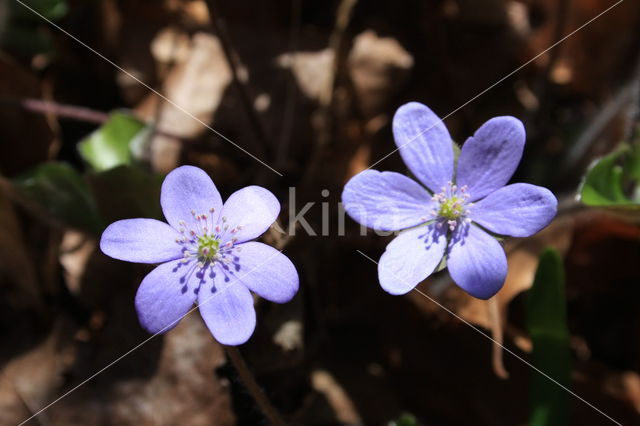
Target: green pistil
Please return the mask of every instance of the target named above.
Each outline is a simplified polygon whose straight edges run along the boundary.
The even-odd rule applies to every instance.
[[[440,204],[440,208],[438,212],[438,216],[445,219],[450,220],[454,220],[459,218],[463,215],[464,211],[463,205],[464,199],[454,196],[445,200]]]
[[[203,235],[198,238],[198,255],[201,259],[205,260],[209,260],[213,259],[218,252],[220,244],[220,241],[216,239],[209,235]]]

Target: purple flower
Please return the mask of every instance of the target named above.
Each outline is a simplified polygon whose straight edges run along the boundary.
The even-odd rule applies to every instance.
[[[298,290],[299,281],[297,272],[290,260],[279,251],[265,244],[250,241],[264,233],[276,219],[281,205],[271,192],[258,186],[250,186],[233,193],[223,205],[221,197],[213,182],[205,172],[193,166],[182,166],[169,173],[163,183],[161,193],[161,205],[168,224],[156,220],[143,218],[122,220],[113,223],[104,231],[100,243],[102,251],[113,258],[133,262],[160,264],[143,279],[135,298],[135,305],[141,325],[151,333],[163,332],[173,328],[197,301],[201,315],[214,337],[222,344],[238,345],[247,341],[254,331],[256,318],[251,291],[268,300],[279,303],[290,301]]]
[[[513,117],[496,117],[486,122],[464,144],[456,163],[452,140],[444,123],[426,106],[413,102],[401,107],[393,118],[393,134],[402,158],[412,173],[426,188],[406,176],[393,172],[364,171],[355,176],[346,184],[342,197],[345,210],[354,220],[367,227],[382,231],[402,231],[387,247],[378,264],[379,281],[384,290],[395,295],[407,293],[432,273],[445,256],[450,275],[457,285],[474,297],[485,299],[492,297],[503,286],[507,272],[506,256],[500,244],[490,233],[518,237],[531,236],[547,225],[556,214],[557,200],[549,190],[538,186],[520,183],[505,186],[513,174],[521,158],[525,141],[525,131],[521,122]]]

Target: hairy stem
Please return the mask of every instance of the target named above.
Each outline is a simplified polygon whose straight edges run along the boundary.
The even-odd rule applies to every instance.
[[[284,426],[285,424],[278,412],[268,399],[266,395],[257,383],[240,352],[235,346],[225,346],[226,352],[244,384],[272,425],[277,426]]]
[[[272,159],[272,147],[266,130],[259,115],[254,106],[247,85],[242,80],[239,75],[239,63],[237,59],[237,55],[226,29],[224,21],[219,13],[217,5],[215,0],[205,0],[209,12],[211,25],[215,33],[218,37],[231,72],[233,84],[237,91],[240,100],[247,114],[248,118],[256,136],[261,143],[260,149],[264,152],[260,153],[266,155],[267,159]]]
[[[101,124],[107,121],[109,116],[106,113],[79,106],[69,105],[29,98],[17,98],[2,96],[0,98],[0,104],[11,105],[16,105],[28,111],[41,114],[50,114],[59,117],[73,119],[86,122]]]

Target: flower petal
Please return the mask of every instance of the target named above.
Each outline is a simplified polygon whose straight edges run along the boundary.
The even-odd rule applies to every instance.
[[[216,223],[222,206],[221,196],[210,177],[201,169],[191,166],[182,166],[170,172],[163,182],[161,190],[161,205],[167,222],[176,229],[181,229],[180,221],[185,221],[188,230],[197,229],[197,224],[191,212],[210,215],[214,219],[211,223]],[[216,210],[213,213],[209,212],[212,208]]]
[[[471,196],[470,202],[480,199],[505,185],[513,175],[521,159],[526,137],[524,127],[521,121],[513,117],[505,116],[492,118],[482,125],[463,145],[459,159],[456,177],[456,182],[459,187],[468,186],[468,192]]]
[[[451,136],[442,120],[426,106],[416,102],[412,102],[399,107],[393,119],[393,130],[395,142],[405,163],[414,175],[433,192],[439,192],[441,187],[446,185],[453,177],[454,156]]]
[[[499,242],[481,229],[472,225],[465,224],[458,226],[454,231],[449,246],[447,264],[451,277],[456,284],[472,296],[481,299],[489,299],[502,288],[507,274],[507,264],[505,252]]]
[[[345,210],[353,220],[369,228],[384,231],[393,231],[409,228],[426,221],[434,204],[428,191],[415,181],[401,174],[393,172],[380,172],[373,170],[366,170],[353,177],[345,186],[342,196],[342,200]]]
[[[299,285],[299,278],[295,267],[288,257],[275,248],[259,242],[247,242],[239,246],[240,250],[233,251],[236,258],[232,265],[236,278],[252,291],[264,298],[273,302],[282,303],[290,301],[298,291]]]
[[[555,216],[557,211],[557,199],[548,189],[541,187],[524,183],[519,183],[506,186],[492,193],[485,198],[477,202],[475,206],[471,208],[470,218],[487,229],[498,234],[516,237],[526,237],[536,233],[548,225]]]
[[[199,310],[207,326],[216,340],[220,343],[226,345],[239,345],[245,343],[253,333],[256,323],[256,315],[253,303],[253,297],[248,289],[238,280],[231,277],[228,282],[223,279],[224,274],[218,273],[215,279],[216,286],[215,291],[211,292],[211,287],[203,287],[198,295]]]
[[[378,267],[379,281],[384,290],[393,295],[398,295],[407,293],[432,273],[441,261],[447,244],[446,237],[446,228],[439,229],[433,224],[402,232],[388,245],[379,262]]]
[[[150,332],[154,334],[167,331],[176,326],[183,316],[187,314],[196,300],[196,295],[194,291],[197,287],[197,281],[189,271],[193,269],[193,265],[185,265],[179,260],[162,264],[149,273],[143,280],[137,292],[135,299],[135,305],[141,325]]]
[[[182,254],[181,247],[175,240],[181,236],[175,229],[163,222],[151,219],[140,218],[121,220],[113,223],[106,228],[102,235],[100,242],[100,249],[107,255],[113,258],[130,262],[145,263],[159,263],[180,258]]]
[[[222,236],[222,241],[225,242],[233,238],[237,238],[238,242],[242,242],[257,238],[265,232],[276,220],[280,211],[280,203],[270,191],[264,188],[257,186],[249,186],[234,192],[225,202],[218,222],[220,226],[229,226],[228,231]],[[240,224],[241,229],[232,233],[230,231],[237,227]],[[223,225],[223,220],[227,221]]]

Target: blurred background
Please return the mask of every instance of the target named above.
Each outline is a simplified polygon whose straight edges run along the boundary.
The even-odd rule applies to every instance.
[[[342,0],[338,1],[282,0],[2,0],[0,10],[0,425],[17,425],[129,351],[135,350],[30,421],[29,425],[266,425],[266,421],[196,312],[170,332],[152,339],[138,324],[132,298],[149,267],[116,261],[103,255],[95,245],[104,227],[118,218],[161,217],[158,189],[164,174],[181,164],[197,165],[209,173],[225,198],[246,184],[269,187],[284,205],[279,223],[285,229],[291,225],[290,206],[296,211],[313,202],[304,216],[318,236],[299,228],[294,236],[270,231],[262,239],[284,250],[299,270],[302,289],[292,302],[282,306],[257,300],[258,326],[252,339],[240,348],[261,386],[289,424],[444,425],[590,425],[615,424],[592,408],[545,379],[511,354],[504,354],[485,337],[417,292],[394,298],[378,287],[376,267],[356,249],[377,260],[391,238],[360,234],[358,224],[346,219],[346,235],[338,235],[340,194],[345,181],[395,149],[390,128],[393,112],[406,101],[421,101],[442,116],[458,144],[493,115],[514,115],[524,122],[529,136],[523,160],[513,179],[550,187],[560,201],[558,218],[536,237],[506,241],[510,272],[505,286],[491,304],[473,299],[453,285],[445,270],[426,280],[418,289],[566,386],[623,425],[640,424],[640,232],[638,219],[640,159],[636,132],[640,93],[640,2],[625,0],[554,48],[540,53],[614,4],[615,0]],[[379,170],[406,171],[397,152],[374,166]],[[277,174],[203,125],[207,124],[282,174]],[[328,210],[329,235],[321,235],[324,208]],[[547,246],[556,250],[539,266],[539,254]]]

